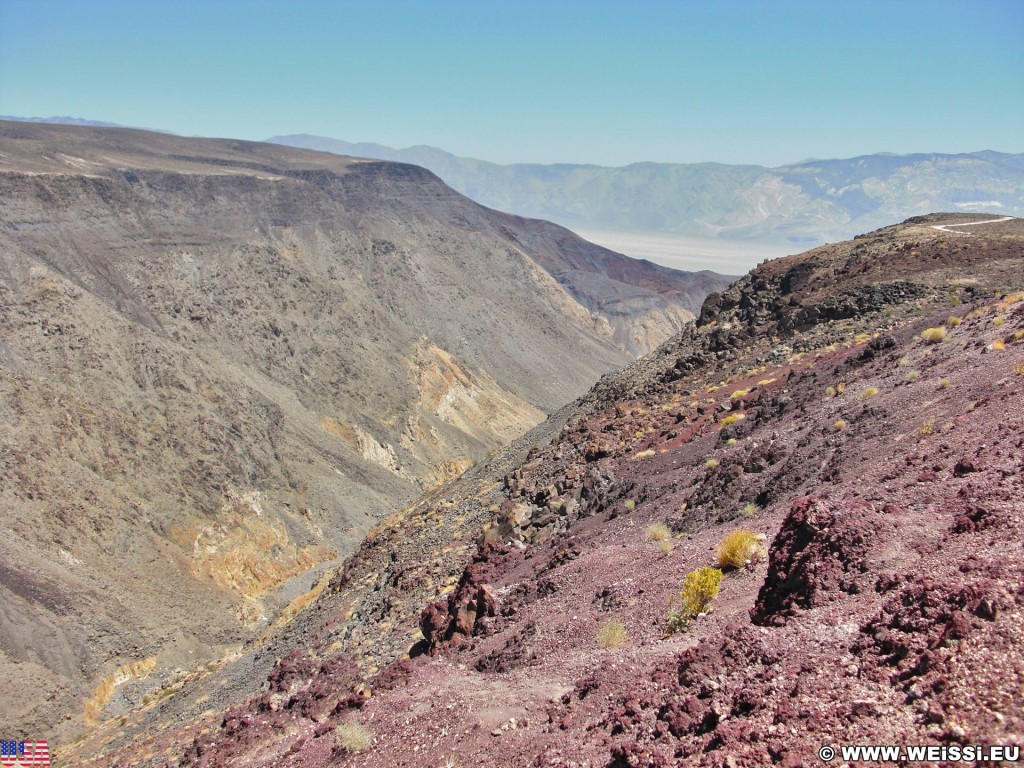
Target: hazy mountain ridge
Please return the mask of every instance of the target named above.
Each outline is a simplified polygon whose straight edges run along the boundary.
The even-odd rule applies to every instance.
[[[589,165],[502,165],[455,156],[434,147],[419,146],[398,150],[374,144],[351,144],[337,140],[301,134],[273,137],[272,142],[345,154],[411,162],[429,168],[455,188],[487,206],[557,221],[567,226],[650,231],[773,242],[813,243],[845,239],[900,219],[937,210],[985,211],[1014,216],[1024,215],[1024,155],[987,151],[959,154],[871,155],[846,159],[808,161],[774,168],[753,165],[640,163],[618,168]]]
[[[360,161],[253,142],[190,139],[134,130],[7,122],[0,125],[0,409],[4,422],[0,516],[10,547],[0,582],[0,680],[33,679],[33,687],[0,714],[4,729],[67,737],[125,705],[139,676],[153,681],[264,632],[290,601],[309,599],[325,566],[354,545],[374,522],[529,429],[596,379],[680,328],[692,315],[682,303],[689,276],[640,263],[580,240],[561,228],[488,210],[450,189],[426,169],[405,164]],[[543,265],[561,269],[559,281]]]

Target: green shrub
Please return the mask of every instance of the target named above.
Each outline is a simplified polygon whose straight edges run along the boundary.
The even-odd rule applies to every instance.
[[[685,630],[689,625],[690,621],[706,611],[718,593],[723,571],[715,568],[703,567],[689,573],[685,578],[680,593],[680,604],[678,610],[670,610],[667,620],[668,633],[672,634]]]

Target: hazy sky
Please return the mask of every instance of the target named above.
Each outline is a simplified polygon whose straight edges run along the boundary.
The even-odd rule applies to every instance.
[[[497,162],[587,162],[615,166],[643,160],[777,164],[812,157],[845,157],[882,151],[1024,151],[1024,0],[854,0],[716,0],[661,2],[650,0],[390,0],[0,0],[0,114],[27,116],[69,115],[195,135],[264,139],[273,135],[302,132],[400,147],[421,143]]]

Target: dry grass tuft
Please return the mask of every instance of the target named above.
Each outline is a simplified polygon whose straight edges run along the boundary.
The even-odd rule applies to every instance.
[[[745,414],[738,412],[737,413],[733,413],[723,419],[719,425],[719,430],[746,418]]]
[[[659,542],[667,540],[671,537],[671,531],[665,523],[657,522],[650,525],[647,529],[647,537],[653,541]]]
[[[613,618],[598,627],[595,635],[595,639],[599,646],[606,649],[620,647],[625,643],[628,635],[628,630],[620,618]]]
[[[839,419],[834,422],[834,426],[837,431],[841,431],[845,429],[847,425],[846,421],[842,419]]]
[[[934,327],[923,330],[920,337],[928,343],[936,344],[942,342],[946,336],[946,332],[945,328],[939,327]]]
[[[373,739],[373,734],[367,727],[355,722],[344,722],[335,729],[335,746],[338,751],[349,754],[357,754],[363,752],[371,746]]]
[[[946,322],[949,327],[956,327],[962,322],[963,318],[959,316],[949,316]]]
[[[717,565],[722,569],[734,569],[753,565],[765,555],[764,536],[753,531],[742,529],[738,529],[726,535],[716,550],[716,557]]]

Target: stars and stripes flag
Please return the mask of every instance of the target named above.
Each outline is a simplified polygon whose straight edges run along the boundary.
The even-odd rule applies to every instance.
[[[0,765],[7,767],[20,766],[51,766],[47,741],[28,741],[0,740]]]

